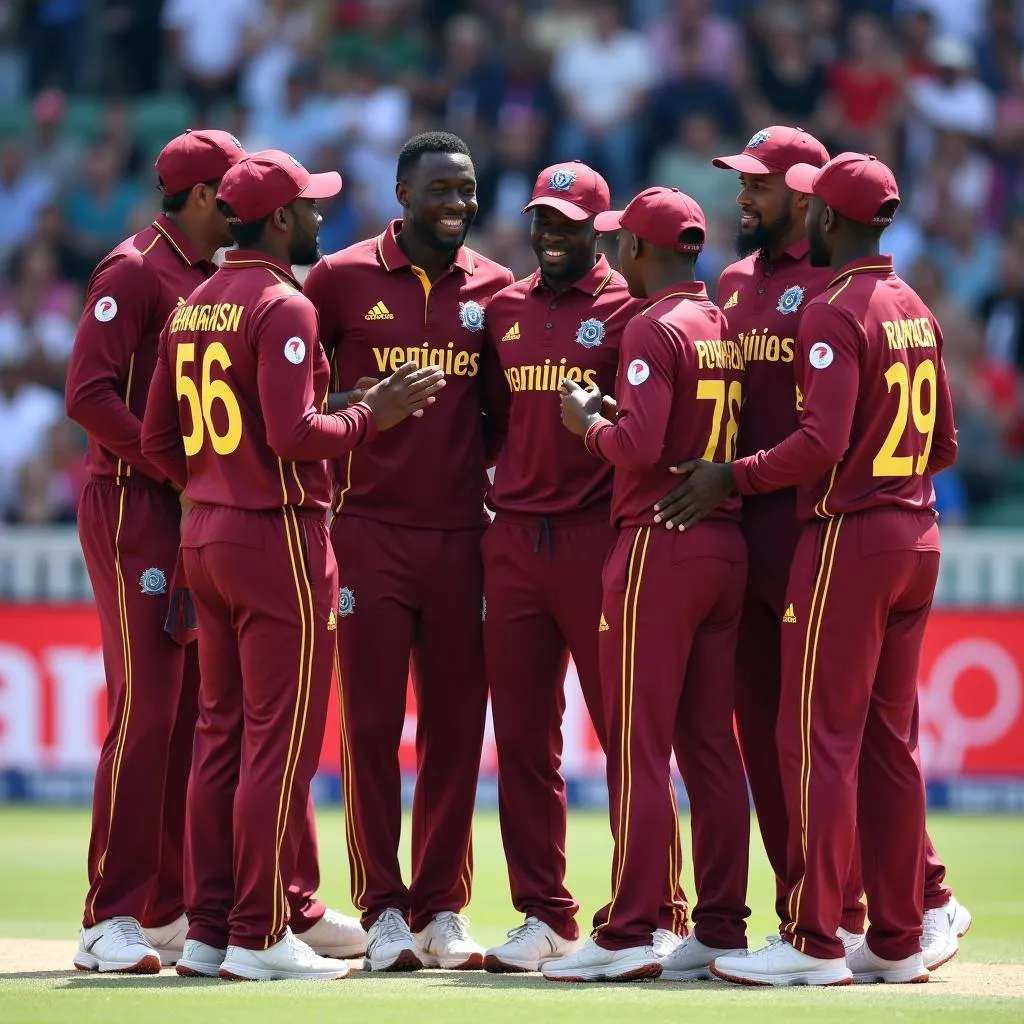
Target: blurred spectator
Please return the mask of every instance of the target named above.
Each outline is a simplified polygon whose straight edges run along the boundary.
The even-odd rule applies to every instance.
[[[672,0],[669,15],[649,26],[648,35],[659,77],[663,80],[672,80],[682,77],[689,52],[696,52],[699,66],[690,69],[704,78],[729,84],[737,82],[744,54],[742,36],[736,22],[714,11],[708,0]]]
[[[101,81],[104,88],[109,94],[140,95],[155,92],[160,85],[163,50],[160,34],[161,12],[165,0],[102,0],[102,31],[105,38],[108,59],[103,61]]]
[[[414,81],[427,67],[422,39],[407,0],[365,0],[360,4],[361,16],[357,24],[343,29],[332,37],[328,50],[329,61],[344,68],[372,68],[383,80],[398,81]]]
[[[595,32],[587,38],[564,46],[557,53],[552,71],[552,79],[562,104],[563,119],[557,137],[555,159],[591,161],[605,174],[614,197],[628,199],[638,177],[637,148],[640,137],[637,122],[654,81],[654,57],[647,40],[637,32],[623,27],[615,3],[601,2],[592,5]]]
[[[58,279],[71,283],[82,284],[87,281],[95,265],[95,260],[83,256],[70,244],[62,207],[59,202],[53,201],[42,207],[37,216],[34,233],[13,250],[7,270],[8,278],[16,282],[23,271],[23,265],[31,250],[37,245],[45,247],[54,259]]]
[[[983,326],[985,356],[997,364],[1012,367],[1024,378],[1024,254],[1014,241],[1006,239],[1001,246],[998,273],[992,284],[977,306],[977,312]]]
[[[984,25],[985,6],[988,0],[896,0],[895,5],[898,12],[909,9],[924,9],[933,17],[940,33],[952,37],[957,37],[972,41],[978,40]]]
[[[84,441],[76,434],[77,428],[64,418],[54,423],[42,445],[42,452],[24,461],[17,474],[15,490],[5,510],[5,518],[8,522],[32,525],[42,525],[54,523],[74,523],[78,504],[87,476],[84,467]]]
[[[327,27],[320,15],[321,4],[291,0],[267,0],[262,16],[249,25],[245,49],[251,55],[243,67],[239,95],[241,100],[249,109],[257,111],[263,107],[280,107],[285,89],[287,77],[298,64],[313,60],[317,47],[317,35]]]
[[[335,197],[317,202],[322,219],[320,230],[320,246],[323,253],[330,253],[345,248],[358,240],[359,214],[361,188],[351,177],[345,164],[342,147],[336,143],[321,148],[315,155],[308,168],[313,171],[330,170],[339,170],[343,179],[343,190]],[[365,198],[362,205],[367,205]]]
[[[997,236],[983,225],[978,223],[975,215],[969,208],[947,205],[940,212],[937,227],[939,234],[931,248],[934,259],[941,271],[946,294],[966,309],[974,308],[982,299],[997,271],[999,258],[999,242]]]
[[[989,0],[987,7],[987,31],[976,47],[979,79],[992,91],[998,93],[1004,90],[1008,84],[1006,76],[1008,68],[1006,58],[1016,56],[1019,63],[1021,42],[1021,9],[1017,0]]]
[[[48,89],[38,94],[32,105],[33,130],[28,149],[28,169],[30,173],[48,179],[54,192],[63,192],[74,178],[81,156],[81,145],[62,130],[66,104],[64,95],[58,89]]]
[[[535,7],[527,17],[524,26],[526,41],[552,58],[561,49],[584,41],[592,36],[594,31],[594,15],[590,4],[583,0],[551,0],[547,4]]]
[[[59,252],[47,239],[37,235],[25,243],[18,251],[10,269],[11,288],[0,299],[0,311],[13,307],[13,293],[20,289],[29,289],[39,294],[43,311],[77,322],[82,297],[81,289],[61,275]]]
[[[1024,206],[1024,54],[1018,44],[1000,51],[999,58],[1003,72],[1004,91],[996,95],[995,127],[992,142],[996,163],[996,181],[992,199],[997,218],[999,211]]]
[[[38,171],[31,170],[27,165],[24,144],[18,140],[8,139],[0,143],[0,262],[6,262],[15,246],[29,236],[33,231],[39,212],[52,197],[54,189],[51,179]]]
[[[537,118],[525,117],[506,126],[496,140],[493,152],[477,166],[479,212],[476,223],[490,227],[492,220],[500,225],[513,224],[521,231],[523,224],[522,211],[528,202],[538,173],[544,165],[539,157],[542,126]]]
[[[29,93],[34,94],[49,86],[56,86],[69,94],[79,89],[83,54],[88,0],[36,0],[28,6],[26,18]]]
[[[938,131],[935,137],[935,157],[924,171],[913,192],[910,208],[915,219],[929,232],[942,233],[942,223],[951,207],[972,212],[977,221],[977,230],[984,233],[994,182],[994,175],[992,161],[972,144],[973,140],[968,134],[958,131]]]

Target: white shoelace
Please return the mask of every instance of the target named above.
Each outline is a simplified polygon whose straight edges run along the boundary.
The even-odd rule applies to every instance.
[[[525,942],[532,938],[535,934],[542,934],[544,926],[540,920],[535,918],[530,918],[520,925],[507,932],[508,939],[518,942]]]
[[[391,942],[409,938],[409,931],[407,923],[398,910],[390,908],[382,913],[373,927],[378,932],[376,942]]]
[[[921,941],[922,947],[926,947],[940,940],[944,932],[948,931],[949,923],[944,908],[939,908],[935,910],[925,912],[923,923],[923,933]]]
[[[467,918],[460,914],[450,913],[439,920],[446,941],[469,941],[469,923]]]
[[[145,946],[149,945],[138,922],[134,919],[129,917],[115,917],[108,922],[108,932],[124,942],[139,944]]]

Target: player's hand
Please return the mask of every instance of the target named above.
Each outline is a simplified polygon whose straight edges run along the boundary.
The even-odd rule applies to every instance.
[[[436,400],[435,396],[445,385],[444,372],[438,367],[430,366],[419,368],[414,362],[406,362],[395,373],[367,389],[362,401],[372,409],[378,430],[387,430],[411,415],[422,415],[422,410]]]
[[[573,433],[584,437],[594,418],[601,416],[602,396],[596,385],[586,390],[567,378],[561,383],[561,418],[564,426]]]
[[[611,396],[603,396],[601,401],[600,412],[601,417],[608,420],[613,423],[617,420],[617,402]]]
[[[693,460],[671,468],[671,472],[683,477],[681,484],[655,504],[655,523],[664,523],[667,529],[677,528],[682,531],[703,519],[736,489],[730,463],[716,463],[704,460]]]
[[[328,397],[328,412],[333,413],[344,409],[363,400],[368,390],[379,382],[379,378],[365,377],[359,379],[351,390],[342,392],[331,392]]]

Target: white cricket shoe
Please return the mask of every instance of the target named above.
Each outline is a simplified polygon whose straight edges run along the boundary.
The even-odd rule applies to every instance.
[[[864,932],[858,933],[852,932],[840,926],[836,932],[836,937],[842,941],[844,949],[844,955],[847,959],[859,949],[864,944],[866,937]]]
[[[664,928],[656,928],[652,934],[652,944],[656,955],[662,959],[669,955],[679,947],[684,941],[686,937]]]
[[[564,939],[546,924],[533,916],[528,916],[524,923],[508,932],[508,941],[503,944],[486,950],[483,963],[485,970],[492,973],[538,972],[544,963],[569,956],[576,951],[579,945],[578,941]]]
[[[816,958],[800,952],[787,942],[776,940],[755,952],[746,951],[746,955],[726,955],[717,957],[711,965],[711,972],[722,980],[742,984],[769,986],[785,986],[794,985],[827,986],[851,984],[853,977],[843,958],[829,959]]]
[[[619,982],[653,980],[661,975],[662,967],[651,945],[628,948],[620,950],[607,950],[601,947],[591,938],[581,948],[569,956],[543,964],[541,970],[546,980],[562,982],[597,982],[606,981]]]
[[[78,948],[74,958],[74,966],[80,970],[142,974],[159,974],[161,965],[159,953],[147,942],[140,924],[134,917],[118,916],[81,930]]]
[[[972,922],[972,914],[952,896],[943,907],[925,911],[923,919],[923,932],[921,940],[923,961],[928,971],[934,971],[954,957],[958,951],[959,941],[968,931]]]
[[[387,908],[380,915],[368,931],[365,957],[363,966],[364,970],[377,971],[409,971],[422,969],[423,964],[418,954],[417,947],[404,915],[396,908]]]
[[[689,934],[677,948],[662,958],[662,980],[673,981],[689,981],[712,980],[711,965],[716,958],[724,956],[741,957],[749,955],[747,948],[721,949],[707,946],[700,942],[694,934]]]
[[[182,952],[188,929],[188,919],[183,913],[179,918],[167,925],[157,928],[143,928],[142,932],[147,944],[159,954],[162,967],[170,967],[175,965]]]
[[[855,951],[847,957],[847,965],[852,972],[854,983],[878,983],[907,984],[927,982],[930,976],[919,953],[897,961],[886,960],[873,953],[865,940]]]
[[[185,942],[182,952],[176,963],[176,973],[183,977],[205,977],[214,978],[219,977],[219,972],[227,954],[227,950],[215,947],[197,940],[190,939]]]
[[[285,980],[337,980],[345,978],[350,971],[345,961],[320,957],[304,942],[287,929],[283,938],[265,950],[254,950],[229,945],[225,958],[220,967],[219,976],[225,980],[258,981]]]
[[[414,936],[422,965],[428,968],[439,968],[447,970],[478,970],[483,967],[484,949],[471,938],[469,931],[469,921],[464,915],[445,910],[435,915],[428,925]]]
[[[358,920],[328,908],[320,919],[309,929],[301,934],[301,939],[319,955],[325,957],[344,959],[361,957],[366,953],[367,935]]]

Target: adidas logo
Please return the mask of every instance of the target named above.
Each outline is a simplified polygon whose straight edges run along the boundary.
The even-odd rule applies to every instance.
[[[725,310],[732,308],[738,304],[738,291],[734,291],[727,300],[722,308]]]
[[[394,319],[394,315],[390,311],[383,301],[378,301],[365,315],[364,319],[369,321],[376,320],[389,320]]]
[[[335,631],[337,626],[337,621],[335,611],[331,608],[327,621],[327,631]]]
[[[782,623],[793,624],[797,623],[797,618],[795,614],[793,604],[790,602],[782,618]]]
[[[510,342],[520,340],[521,336],[519,323],[515,322],[504,335],[501,340],[504,342]]]
[[[600,617],[598,629],[600,631],[609,631],[609,626],[602,612]]]

